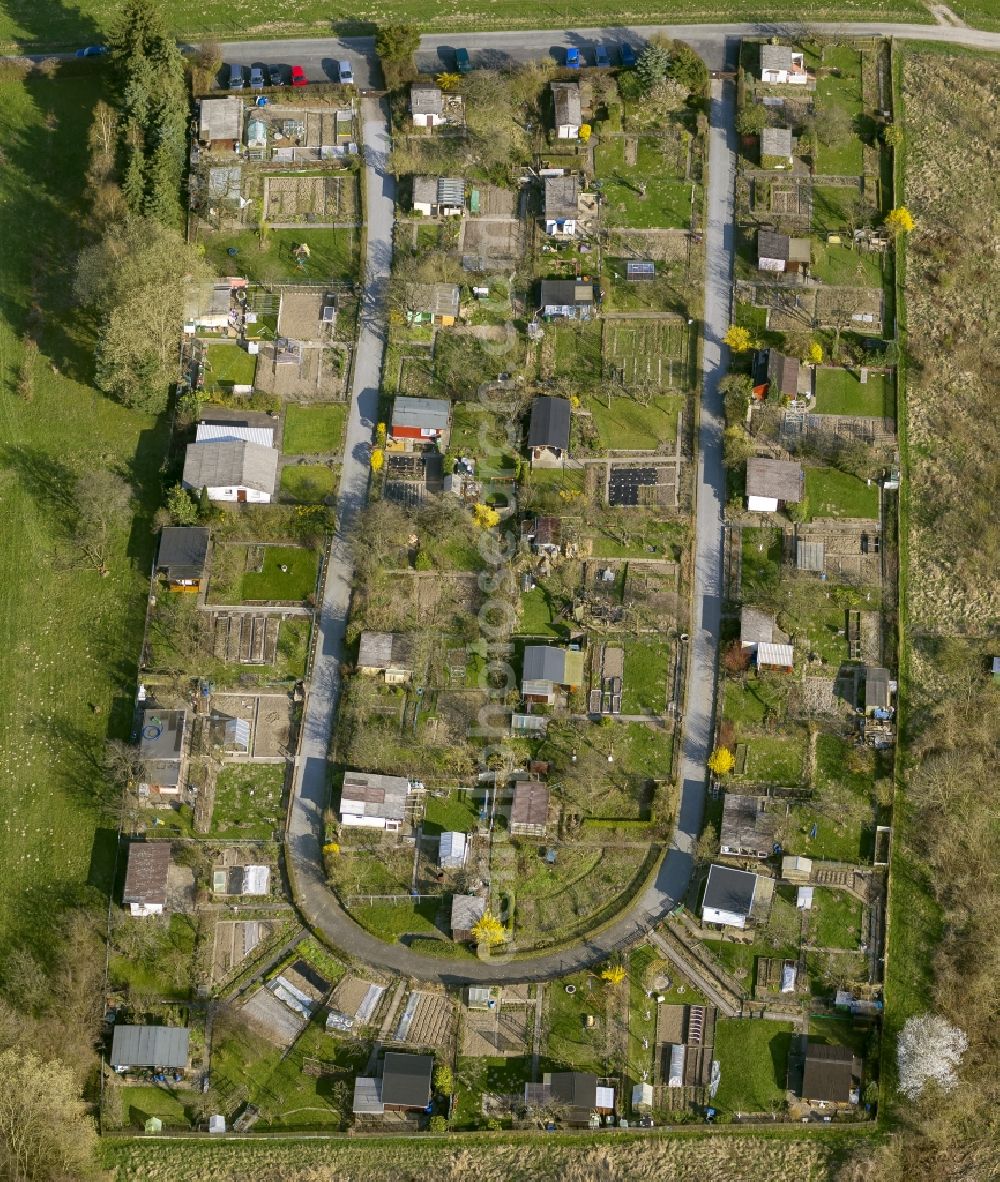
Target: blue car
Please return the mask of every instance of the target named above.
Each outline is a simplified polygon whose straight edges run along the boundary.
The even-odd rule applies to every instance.
[[[620,48],[620,56],[622,66],[628,68],[634,67],[636,63],[636,53],[634,48],[628,43],[623,43]]]
[[[610,68],[610,57],[607,48],[602,44],[596,45],[595,54],[596,67],[601,68]]]
[[[580,52],[578,48],[571,47],[566,50],[564,66],[570,69],[579,69],[581,65]]]
[[[77,50],[75,56],[79,58],[91,57],[104,55],[108,53],[108,47],[103,45],[95,45],[82,48]]]

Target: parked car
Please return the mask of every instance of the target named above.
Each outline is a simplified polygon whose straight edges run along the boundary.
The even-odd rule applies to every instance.
[[[354,76],[352,67],[349,61],[343,60],[338,62],[338,69],[339,81],[341,85],[354,85]]]
[[[228,88],[231,90],[239,90],[244,88],[245,83],[244,66],[235,64],[230,66]]]
[[[75,56],[81,58],[99,56],[104,55],[108,53],[108,47],[103,45],[95,45],[82,48],[77,50]]]
[[[283,71],[280,66],[271,66],[268,71],[269,77],[269,83],[271,87],[280,87],[285,85]]]
[[[620,46],[620,56],[622,66],[629,68],[634,67],[637,59],[635,49],[627,41]]]
[[[611,63],[608,49],[602,44],[597,44],[595,51],[595,60],[597,68],[609,68]]]
[[[293,65],[291,69],[291,83],[292,87],[304,87],[308,85],[308,81],[305,75],[302,65]]]
[[[256,90],[262,90],[265,85],[265,76],[262,67],[251,67],[250,72],[250,88]]]
[[[469,73],[472,69],[471,62],[468,50],[464,48],[458,48],[455,53],[456,65],[457,71],[461,74]]]
[[[579,69],[581,65],[580,50],[574,46],[566,49],[564,65],[567,69]]]

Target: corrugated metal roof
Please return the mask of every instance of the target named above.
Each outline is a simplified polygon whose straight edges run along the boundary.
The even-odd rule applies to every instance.
[[[197,424],[196,435],[196,443],[234,441],[244,441],[268,448],[273,447],[274,435],[273,428],[237,425],[232,423],[203,421]]]
[[[146,1026],[116,1026],[112,1038],[111,1062],[113,1066],[182,1068],[187,1067],[189,1039],[189,1029],[184,1027]]]
[[[775,666],[785,668],[790,668],[794,666],[794,649],[792,645],[780,644],[760,643],[757,649],[757,665]]]

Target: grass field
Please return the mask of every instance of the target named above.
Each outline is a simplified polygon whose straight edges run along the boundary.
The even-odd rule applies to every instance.
[[[317,578],[318,557],[314,551],[299,547],[266,546],[264,550],[263,568],[260,572],[248,571],[243,574],[241,583],[242,597],[246,601],[269,600],[293,602],[303,600],[314,592]]]
[[[583,398],[583,405],[590,413],[602,447],[609,450],[655,451],[661,443],[673,444],[676,439],[678,411],[683,407],[684,399],[682,395],[666,395],[652,397],[646,406],[636,400],[618,395],[611,397],[610,408],[600,395]]]
[[[231,839],[271,839],[281,822],[281,798],[285,775],[285,764],[242,764],[234,763],[224,766],[217,777],[211,826],[211,835]]]
[[[350,282],[357,278],[359,251],[360,231],[355,229],[311,228],[305,226],[300,229],[275,229],[270,231],[263,250],[255,230],[209,235],[204,240],[206,259],[220,274],[245,276],[253,282],[266,283],[335,280]],[[294,248],[306,242],[310,249],[310,256],[300,267],[293,253]],[[229,249],[236,249],[236,255],[230,256]]]
[[[439,834],[446,831],[469,832],[476,827],[479,814],[479,807],[465,791],[458,790],[442,798],[432,796],[428,797],[425,809],[422,831],[426,834]]]
[[[815,233],[820,234],[839,231],[847,229],[856,215],[856,207],[858,203],[858,191],[854,186],[838,185],[828,186],[816,185],[812,189],[812,228]]]
[[[624,139],[616,137],[598,146],[595,152],[595,168],[607,197],[606,216],[615,224],[637,228],[685,228],[690,225],[692,185],[681,177],[670,176],[656,137],[643,136],[638,139],[635,166],[625,164]],[[641,195],[640,184],[646,184],[645,195]]]
[[[839,107],[851,121],[857,121],[862,111],[861,54],[850,46],[836,45],[827,47],[823,55],[822,67],[839,71],[838,75],[825,75],[816,79],[816,105],[819,112],[830,107]],[[829,145],[820,142],[817,171],[829,175],[859,175],[862,170],[862,142],[855,130],[837,138]]]
[[[287,455],[299,455],[337,453],[342,448],[344,428],[347,416],[347,402],[308,406],[294,404],[287,406],[282,444],[283,453]]]
[[[555,618],[560,606],[558,602],[552,598],[543,586],[537,584],[532,591],[522,594],[521,599],[521,616],[517,631],[526,636],[562,639],[568,636],[568,626],[563,623],[557,623]]]
[[[303,504],[315,504],[323,503],[335,493],[335,470],[326,464],[293,464],[282,469],[280,483],[281,494]]]
[[[721,1063],[721,1080],[716,1099],[717,1106],[724,1112],[768,1112],[784,1107],[788,1055],[793,1028],[791,1023],[722,1019],[716,1025],[715,1056]]]
[[[52,919],[60,907],[85,900],[87,886],[109,890],[115,843],[97,824],[94,769],[107,736],[128,737],[154,536],[150,521],[160,496],[158,468],[166,445],[165,425],[109,401],[93,389],[90,329],[75,307],[71,285],[75,254],[89,239],[88,214],[80,205],[91,109],[102,93],[93,74],[22,80],[6,69],[0,76],[0,96],[6,129],[0,184],[0,371],[0,487],[4,493],[0,529],[0,635],[4,656],[0,687],[0,805],[5,826],[0,856],[0,945],[22,940],[45,961],[51,952]],[[102,466],[125,473],[133,486],[134,512],[115,524],[106,579],[81,560],[72,540],[75,482]],[[41,349],[30,407],[14,393],[23,334],[29,326]]]
[[[867,383],[862,386],[859,373],[851,369],[827,367],[822,367],[816,370],[816,399],[815,412],[821,414],[883,417],[894,418],[891,379],[887,381],[882,373],[869,373]]]
[[[846,948],[854,950],[860,946],[862,909],[861,903],[846,893],[817,888],[814,897],[816,943],[829,948]]]
[[[644,637],[625,640],[625,656],[622,703],[623,713],[630,714],[649,712],[660,714],[665,710],[670,652],[670,645],[666,641]]]
[[[854,475],[833,468],[807,468],[805,472],[806,492],[811,518],[842,518],[873,519],[878,517],[879,491],[876,483],[869,484]]]
[[[230,389],[235,385],[253,385],[256,369],[256,358],[237,345],[225,344],[211,344],[206,348],[206,389],[210,394],[213,390]]]

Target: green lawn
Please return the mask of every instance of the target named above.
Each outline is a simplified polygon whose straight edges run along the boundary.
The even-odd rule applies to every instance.
[[[485,408],[472,403],[462,402],[453,406],[449,454],[476,458],[477,475],[486,478],[503,475],[509,476],[513,473],[518,443],[507,438],[503,426],[498,417]]]
[[[683,395],[664,395],[652,398],[645,405],[634,399],[619,395],[611,395],[610,408],[604,395],[583,397],[582,404],[590,413],[602,447],[609,450],[655,451],[660,444],[674,444],[677,432],[677,416],[684,403]]]
[[[746,774],[753,781],[795,786],[802,781],[805,750],[803,738],[796,736],[761,736],[753,735],[747,739],[748,751]]]
[[[811,274],[825,284],[833,286],[879,288],[883,286],[881,255],[873,252],[864,252],[856,250],[845,242],[840,244],[831,244],[813,239],[811,249],[812,261]]]
[[[217,777],[212,815],[211,832],[213,836],[229,839],[272,839],[282,823],[281,798],[285,775],[285,765],[232,763],[224,766]]]
[[[837,68],[840,76],[826,75],[817,78],[815,99],[820,121],[824,109],[836,107],[847,115],[849,128],[860,116],[862,109],[861,54],[850,46],[836,45],[825,48],[822,64],[824,68]],[[817,172],[829,175],[859,175],[862,170],[862,143],[854,127],[828,145],[821,142],[819,146]]]
[[[821,367],[816,371],[816,399],[815,412],[820,414],[864,416],[894,418],[891,377],[888,381],[882,373],[869,373],[866,384],[862,385],[859,372],[847,368]]]
[[[235,385],[252,385],[255,377],[257,359],[240,346],[233,344],[210,344],[206,350],[205,377],[207,391],[231,389]]]
[[[207,261],[223,276],[244,276],[256,283],[280,283],[306,280],[352,282],[357,279],[360,237],[360,229],[311,228],[304,226],[296,229],[275,229],[270,231],[262,251],[256,230],[206,235],[204,242]],[[304,242],[310,247],[310,256],[300,267],[292,251]],[[237,251],[235,256],[228,255],[231,248]]]
[[[670,652],[669,641],[643,637],[626,639],[622,704],[623,714],[635,714],[649,712],[661,715],[665,709]]]
[[[782,560],[782,536],[780,530],[769,527],[755,527],[742,530],[741,561],[741,596],[744,603],[753,603],[759,598],[764,598],[777,586]]]
[[[806,497],[808,501],[809,513],[812,518],[840,518],[873,519],[878,517],[879,495],[878,485],[874,481],[869,485],[862,479],[834,468],[805,468]]]
[[[721,1081],[714,1103],[723,1112],[770,1112],[784,1108],[788,1058],[793,1028],[791,1023],[737,1019],[719,1019],[715,1029],[715,1056],[721,1064]]]
[[[287,455],[339,453],[343,445],[343,437],[349,404],[343,402],[308,406],[292,404],[286,409],[282,447],[283,453]]]
[[[98,828],[99,765],[106,737],[128,738],[155,536],[151,522],[160,497],[160,467],[167,445],[166,422],[116,404],[93,389],[92,325],[71,295],[77,252],[92,240],[93,222],[84,204],[88,130],[95,101],[103,97],[99,72],[64,69],[54,81],[34,72],[23,82],[13,68],[0,74],[0,101],[5,115],[4,162],[0,172],[0,353],[5,379],[0,385],[0,486],[4,492],[0,534],[0,642],[5,656],[0,682],[0,796],[6,836],[0,847],[0,944],[32,950],[48,965],[59,909],[109,891],[116,845],[113,832]],[[72,542],[75,485],[103,467],[127,474],[135,498],[131,510],[112,523],[105,578],[81,556]],[[40,348],[30,406],[15,392],[24,333],[30,331]],[[26,4],[17,11],[26,29],[39,28],[40,10]]]
[[[815,185],[812,189],[812,226],[813,232],[820,235],[843,231],[851,228],[855,221],[859,195],[857,188],[851,185]]]
[[[763,722],[769,717],[774,720],[781,719],[785,716],[789,687],[787,679],[778,675],[758,675],[749,672],[742,681],[731,679],[725,680],[723,716],[726,720],[743,727],[752,727]]]
[[[293,464],[282,468],[280,486],[282,494],[296,501],[307,504],[316,504],[323,503],[335,493],[335,473],[333,468],[324,464]]]
[[[555,324],[550,330],[555,336],[554,365],[554,375],[571,379],[579,389],[594,387],[601,382],[603,372],[602,357],[602,331],[600,321],[594,320],[577,324]]]
[[[691,204],[692,184],[668,172],[656,137],[641,136],[637,145],[636,164],[630,167],[625,164],[624,139],[617,136],[598,146],[595,151],[595,169],[603,185],[606,201],[603,215],[610,223],[637,228],[687,228],[691,222]],[[645,196],[641,195],[640,185],[646,184]]]
[[[662,521],[642,515],[635,517],[635,509],[627,511],[630,517],[623,523],[625,530],[620,530],[609,524],[597,524],[589,529],[593,557],[611,558],[665,556],[672,558],[679,554],[685,540],[685,526],[676,522]]]
[[[414,903],[404,902],[400,903],[384,902],[357,904],[351,908],[351,914],[364,927],[373,934],[384,940],[391,942],[408,933],[443,934],[435,922],[440,910],[441,902],[437,898]]]
[[[547,637],[563,639],[568,636],[568,626],[564,623],[556,623],[555,618],[560,606],[541,585],[536,585],[533,590],[521,595],[522,612],[518,630],[519,634],[536,637]]]
[[[190,1090],[151,1085],[147,1086],[125,1086],[118,1089],[122,1095],[126,1124],[142,1130],[148,1117],[157,1117],[162,1121],[164,1129],[188,1129],[192,1124],[185,1102],[192,1104],[196,1094]]]
[[[837,892],[822,887],[816,888],[813,899],[815,943],[827,948],[843,948],[855,950],[861,945],[861,932],[862,905],[856,898],[844,892]]]
[[[470,832],[477,826],[480,808],[465,790],[457,790],[444,797],[428,796],[426,804],[422,828],[423,833],[431,835],[451,831]]]
[[[523,1093],[523,1084],[531,1080],[531,1056],[513,1057],[459,1058],[455,1074],[456,1088],[456,1103],[451,1122],[452,1129],[472,1129],[480,1127],[485,1123],[481,1108],[481,1100],[484,1092],[503,1095]]]
[[[590,972],[583,972],[551,982],[546,989],[546,1005],[547,1037],[543,1049],[545,1063],[542,1070],[557,1070],[561,1069],[591,1071],[604,1075],[605,1063],[601,1048],[604,1041],[605,1019],[604,984]],[[589,1013],[600,1019],[599,1024],[589,1030],[586,1026],[586,1017]],[[576,988],[574,993],[566,993],[567,984]]]
[[[242,577],[241,586],[242,598],[247,601],[266,600],[297,602],[314,593],[317,579],[318,557],[315,551],[303,547],[267,546],[263,548],[263,569],[259,572],[245,572]]]

